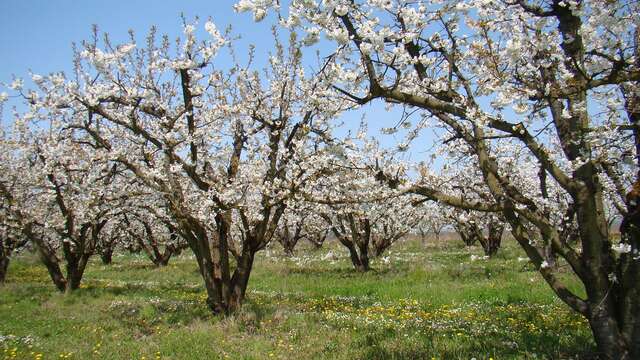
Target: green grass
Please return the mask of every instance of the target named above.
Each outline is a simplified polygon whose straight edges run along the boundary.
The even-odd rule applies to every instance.
[[[28,253],[12,261],[6,285],[0,289],[0,358],[11,359],[284,359],[457,359],[587,358],[595,351],[588,325],[559,301],[530,265],[517,259],[522,253],[512,244],[507,244],[495,259],[470,261],[471,254],[480,255],[480,249],[459,247],[456,242],[423,248],[418,242],[406,242],[392,249],[388,264],[377,259],[373,264],[374,270],[365,274],[354,273],[341,249],[330,246],[319,251],[301,251],[297,258],[289,259],[279,255],[279,248],[259,255],[250,283],[246,304],[241,313],[224,319],[211,316],[205,305],[205,296],[194,260],[187,255],[172,260],[168,267],[155,269],[144,258],[131,255],[115,257],[113,265],[103,266],[95,260],[88,268],[81,289],[72,295],[59,294],[54,289],[44,268]],[[341,255],[337,261],[322,260],[328,250]],[[580,292],[578,284],[567,275],[565,281]]]

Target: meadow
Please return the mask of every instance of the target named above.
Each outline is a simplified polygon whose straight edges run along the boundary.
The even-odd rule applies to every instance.
[[[205,304],[206,296],[193,258],[186,252],[171,261],[167,267],[155,268],[143,255],[118,255],[112,265],[102,265],[97,257],[90,263],[80,290],[68,295],[56,292],[44,268],[31,253],[21,254],[11,262],[6,285],[0,288],[0,358],[11,359],[433,359],[589,359],[596,350],[588,324],[557,299],[516,245],[508,240],[495,258],[483,259],[480,247],[463,247],[458,240],[423,246],[418,240],[399,243],[383,258],[374,261],[370,272],[364,274],[353,271],[346,254],[333,243],[318,250],[298,249],[298,256],[284,257],[278,244],[259,254],[250,282],[246,304],[239,314],[223,318],[212,316]],[[565,280],[577,288],[578,281]]]

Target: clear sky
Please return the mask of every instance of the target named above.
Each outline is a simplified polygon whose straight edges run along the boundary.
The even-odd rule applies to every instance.
[[[272,42],[270,28],[274,22],[273,16],[260,23],[255,23],[249,14],[236,14],[233,10],[233,0],[126,0],[99,1],[90,0],[1,0],[0,8],[0,82],[10,82],[12,74],[28,78],[28,70],[43,74],[53,71],[69,70],[71,65],[72,43],[90,39],[92,25],[96,24],[101,31],[109,33],[114,42],[126,41],[129,29],[133,29],[142,40],[150,27],[156,25],[160,33],[165,33],[174,38],[181,34],[181,13],[189,20],[199,16],[202,23],[210,16],[221,30],[228,25],[233,25],[235,34],[242,34],[243,38],[239,43],[240,48],[249,43],[259,44],[265,51]]]
[[[277,22],[273,14],[256,24],[251,15],[246,13],[236,14],[233,9],[234,0],[117,0],[107,1],[85,0],[0,0],[0,83],[11,83],[13,75],[24,78],[28,86],[29,70],[42,75],[61,70],[67,72],[71,71],[72,43],[91,39],[92,24],[96,24],[101,32],[108,32],[114,44],[127,41],[129,29],[134,29],[140,42],[153,24],[157,26],[159,34],[167,34],[174,39],[182,33],[181,13],[189,21],[199,16],[201,25],[210,16],[220,30],[232,25],[234,34],[243,37],[235,43],[238,54],[246,53],[249,44],[255,44],[258,57],[264,60],[273,43],[271,27]],[[370,135],[379,136],[376,129],[395,125],[399,112],[385,112],[381,103],[365,107],[369,124]],[[352,113],[346,115],[344,120],[348,128],[357,129],[362,114]],[[415,160],[420,157],[427,144],[416,144],[408,156]],[[385,136],[382,142],[387,146],[391,146],[398,140]],[[10,117],[10,109],[5,107],[3,123]],[[316,69],[315,63],[309,65]]]

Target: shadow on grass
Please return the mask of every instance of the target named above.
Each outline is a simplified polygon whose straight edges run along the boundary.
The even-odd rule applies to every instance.
[[[459,333],[441,333],[430,330],[413,332],[409,335],[405,332],[389,329],[368,327],[367,331],[361,331],[356,335],[355,344],[359,349],[359,359],[427,359],[435,358],[450,359],[468,359],[470,354],[476,354],[475,358],[481,359],[496,358],[498,353],[500,358],[513,359],[544,358],[556,359],[567,358],[586,360],[593,360],[597,359],[594,345],[586,338],[581,341],[564,342],[555,334],[541,333],[515,334],[511,336],[489,332],[481,336],[469,336]],[[460,341],[463,336],[465,341]]]
[[[322,278],[329,276],[333,276],[341,278],[358,278],[366,276],[381,276],[392,274],[399,274],[405,272],[405,268],[399,267],[393,268],[389,267],[381,268],[372,268],[366,272],[360,272],[351,267],[328,268],[318,267],[297,267],[293,268],[288,268],[286,273],[293,274],[297,274]]]
[[[133,298],[147,298],[151,297],[166,298],[174,297],[183,299],[190,298],[195,298],[204,293],[204,287],[183,284],[167,283],[107,282],[102,282],[88,281],[75,293],[94,297],[105,296],[110,297],[121,296],[125,296]]]

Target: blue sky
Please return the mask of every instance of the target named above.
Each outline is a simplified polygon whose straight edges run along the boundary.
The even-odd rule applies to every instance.
[[[129,29],[133,29],[141,42],[151,26],[156,25],[160,34],[167,34],[174,39],[182,33],[181,13],[189,21],[198,16],[202,25],[207,18],[211,17],[220,30],[232,25],[234,34],[242,37],[236,44],[237,54],[245,54],[249,44],[255,44],[258,60],[266,58],[265,54],[272,48],[271,27],[277,22],[273,13],[258,24],[254,22],[251,15],[235,13],[233,9],[234,0],[184,0],[178,1],[148,0],[106,1],[84,0],[0,0],[0,83],[11,83],[13,75],[29,80],[29,71],[40,74],[71,70],[72,44],[91,39],[92,24],[96,24],[101,32],[107,32],[114,43],[127,42]],[[369,125],[369,134],[378,137],[385,146],[392,146],[398,140],[388,136],[381,137],[376,129],[395,125],[399,112],[386,112],[381,103],[364,107]],[[347,128],[357,129],[362,112],[345,114],[344,121]],[[428,144],[415,144],[408,155],[414,160],[423,156],[422,152]],[[11,115],[10,107],[5,107],[2,122],[6,124]],[[315,63],[310,63],[311,68],[318,69]],[[309,53],[308,58],[315,58],[314,54]]]
[[[125,1],[37,0],[2,0],[0,6],[0,81],[9,82],[12,74],[27,77],[29,68],[35,72],[45,74],[52,71],[69,70],[71,63],[71,43],[90,39],[92,24],[96,24],[102,32],[107,32],[115,42],[126,41],[130,28],[142,39],[152,25],[156,25],[161,33],[167,33],[172,39],[181,34],[181,13],[189,20],[198,16],[202,19],[201,23],[210,16],[221,30],[231,24],[234,28],[234,33],[243,33],[243,40],[239,42],[240,47],[249,43],[272,44],[270,29],[274,17],[265,19],[262,23],[254,23],[249,14],[237,14],[232,10],[233,0],[192,0],[170,1],[130,0]]]

